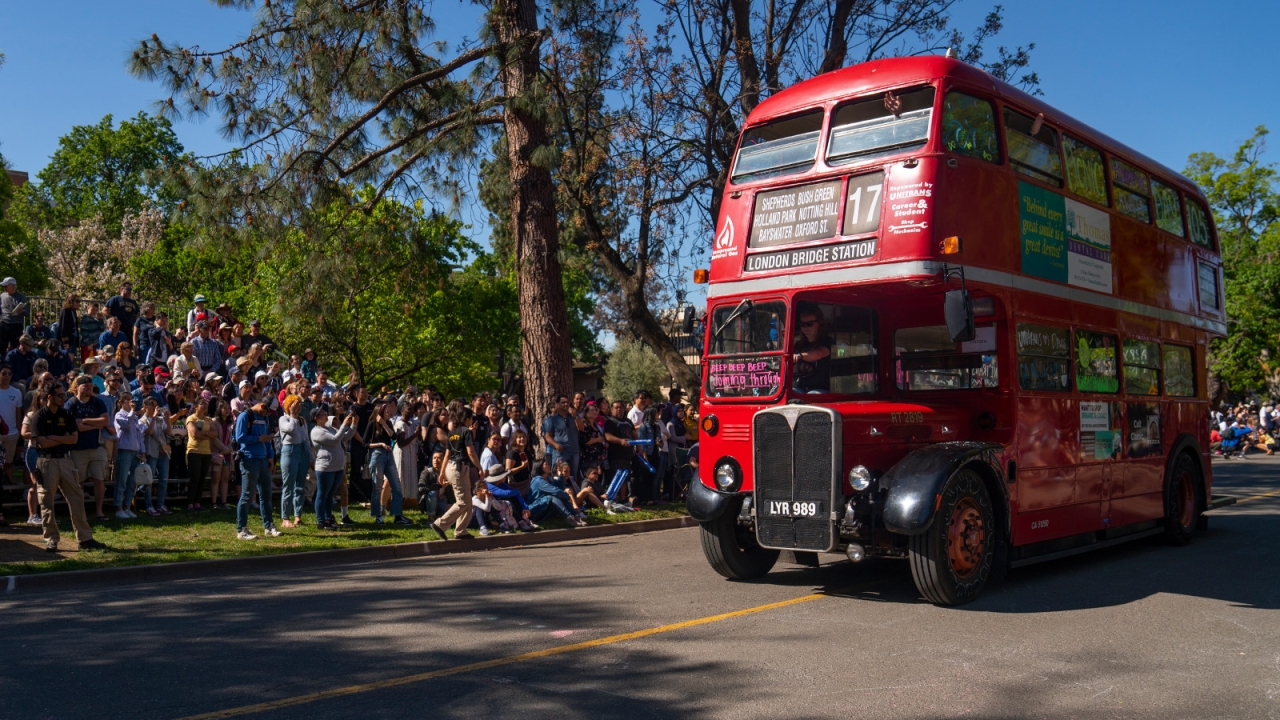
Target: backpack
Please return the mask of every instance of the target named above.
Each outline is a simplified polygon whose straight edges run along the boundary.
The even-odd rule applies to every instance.
[[[154,481],[154,475],[149,465],[145,463],[141,463],[136,468],[134,474],[136,487],[142,487],[152,485]]]
[[[1221,432],[1221,438],[1223,442],[1227,442],[1236,439],[1236,428],[1229,426]]]

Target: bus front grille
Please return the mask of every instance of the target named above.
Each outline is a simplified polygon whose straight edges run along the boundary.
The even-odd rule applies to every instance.
[[[757,540],[765,547],[796,550],[827,551],[833,548],[833,527],[830,518],[838,487],[836,479],[839,462],[835,441],[839,426],[838,416],[824,408],[785,406],[758,412],[753,421],[753,443]],[[775,513],[775,508],[784,505],[816,508],[817,512],[805,517]]]

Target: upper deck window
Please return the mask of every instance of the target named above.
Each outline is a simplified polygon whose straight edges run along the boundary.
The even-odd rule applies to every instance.
[[[1150,201],[1150,177],[1144,172],[1117,158],[1112,158],[1112,174],[1115,191],[1116,208],[1125,214],[1146,223],[1151,222]]]
[[[1158,181],[1153,181],[1153,195],[1155,203],[1156,217],[1156,223],[1162,230],[1184,238],[1183,218],[1178,192]]]
[[[1199,203],[1188,199],[1187,206],[1187,214],[1191,240],[1196,244],[1206,248],[1212,249],[1213,245],[1207,213]]]
[[[815,111],[751,128],[744,132],[735,162],[732,179],[735,183],[802,172],[812,167],[816,159],[823,118],[823,110]]]
[[[996,163],[1001,162],[994,111],[990,102],[959,92],[951,92],[945,97],[942,120],[942,128],[944,145],[948,151]]]
[[[1109,206],[1106,184],[1105,169],[1102,155],[1099,151],[1065,134],[1063,140],[1068,190],[1093,202],[1105,206]]]
[[[935,93],[933,86],[896,93],[889,92],[873,98],[858,100],[838,107],[834,112],[826,161],[832,165],[840,165],[922,148],[926,143],[930,126]]]
[[[1040,123],[1040,127],[1036,128],[1037,120],[1007,108],[1005,114],[1006,141],[1009,149],[1010,162],[1016,171],[1043,182],[1062,188],[1063,179],[1061,159],[1059,151],[1057,131]]]

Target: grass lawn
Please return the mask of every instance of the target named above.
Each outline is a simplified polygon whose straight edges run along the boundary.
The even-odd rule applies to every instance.
[[[135,520],[91,521],[95,539],[108,545],[110,550],[75,552],[70,557],[43,562],[0,562],[0,576],[115,566],[137,565],[273,554],[435,540],[439,537],[428,528],[425,516],[415,511],[407,511],[405,515],[419,524],[413,527],[374,524],[367,509],[353,507],[351,517],[360,524],[337,531],[320,531],[312,524],[290,529],[281,527],[278,516],[275,523],[284,535],[277,538],[260,537],[254,541],[240,541],[235,536],[235,511],[175,512],[171,515],[153,518],[143,514]],[[588,524],[595,525],[641,520],[680,517],[686,514],[683,503],[657,505],[611,516],[598,509],[588,511]],[[64,512],[59,512],[59,524],[65,546],[74,546],[74,533]],[[249,527],[256,535],[260,532],[261,524],[257,510],[250,514]],[[568,527],[560,520],[548,520],[541,525],[545,530]],[[304,515],[304,522],[312,523],[315,515]],[[0,539],[6,532],[0,529]]]

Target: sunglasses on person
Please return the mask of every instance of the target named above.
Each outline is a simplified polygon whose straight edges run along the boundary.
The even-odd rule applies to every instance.
[[[803,321],[800,323],[802,328],[807,328],[815,326],[819,324],[819,321],[815,320],[809,321]]]

